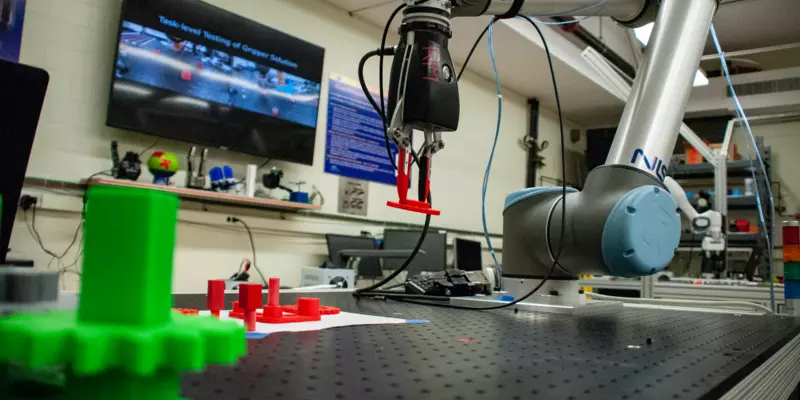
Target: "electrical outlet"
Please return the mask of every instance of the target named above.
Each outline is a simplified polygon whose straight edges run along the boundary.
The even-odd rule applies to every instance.
[[[23,194],[20,198],[19,202],[19,206],[22,210],[26,211],[37,205],[41,208],[41,200],[40,196],[33,195],[29,194]]]

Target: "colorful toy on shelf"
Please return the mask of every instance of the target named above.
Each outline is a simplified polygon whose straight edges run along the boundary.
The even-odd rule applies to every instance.
[[[243,305],[242,300],[242,285],[240,285],[240,301],[233,302],[233,309],[229,314],[229,318],[244,319],[246,322],[251,318],[255,317],[255,321],[263,323],[291,323],[321,321],[321,315],[334,315],[340,313],[340,309],[335,307],[321,306],[319,298],[298,298],[297,305],[287,306],[280,306],[279,299],[280,282],[279,278],[270,278],[269,283],[268,302],[261,313],[253,313],[252,304]],[[245,289],[249,292],[244,297],[248,298],[251,294],[250,290],[257,291],[259,295],[259,300],[261,297],[261,285],[257,284],[252,284],[257,289]],[[247,329],[254,332],[255,326],[253,330]]]
[[[178,197],[164,192],[135,188],[92,186],[87,193],[84,250],[80,301],[77,310],[60,310],[41,313],[20,313],[0,318],[0,367],[0,382],[12,374],[6,368],[60,373],[60,399],[180,399],[181,373],[202,370],[209,364],[232,364],[247,353],[244,331],[238,324],[207,317],[188,316],[172,311],[172,275],[178,205]],[[124,280],[120,281],[120,271],[125,271]]]
[[[160,151],[155,151],[150,157],[147,164],[149,170],[154,178],[152,184],[168,186],[169,184],[169,178],[173,176],[179,169],[179,162],[176,156],[172,153]]]
[[[215,167],[209,170],[209,174],[212,190],[219,192],[229,192],[233,189],[237,190],[238,184],[239,186],[241,182],[235,179],[233,169],[229,166],[226,165],[221,167]]]

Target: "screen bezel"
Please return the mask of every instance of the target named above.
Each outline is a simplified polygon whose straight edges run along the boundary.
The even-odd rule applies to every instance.
[[[319,100],[316,106],[316,125],[312,127],[307,126],[279,118],[272,118],[247,110],[233,107],[237,110],[279,122],[275,124],[289,124],[299,129],[308,129],[309,134],[314,138],[309,153],[298,157],[288,157],[277,154],[256,152],[249,148],[243,148],[239,146],[229,146],[201,140],[203,139],[189,137],[185,134],[172,134],[154,129],[147,129],[142,126],[132,126],[112,121],[112,110],[114,106],[114,84],[119,80],[115,75],[115,66],[120,55],[120,43],[122,35],[126,8],[132,3],[140,0],[122,0],[120,8],[120,14],[115,42],[114,56],[111,62],[110,74],[111,78],[108,85],[108,100],[106,110],[106,126],[128,130],[157,137],[205,146],[213,148],[261,157],[265,157],[271,160],[282,160],[312,166],[316,150],[316,143],[317,135],[320,124],[320,110],[322,106],[323,90],[324,65],[326,49],[323,47],[276,29],[254,20],[224,9],[220,7],[201,0],[180,0],[182,1],[199,3],[203,6],[211,8],[217,13],[224,14],[268,28],[311,46],[318,48],[321,52],[319,81],[320,87]],[[164,89],[153,87],[155,89],[183,95],[182,93],[174,92]]]

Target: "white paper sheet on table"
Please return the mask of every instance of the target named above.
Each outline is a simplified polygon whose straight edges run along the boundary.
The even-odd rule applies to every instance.
[[[270,324],[257,322],[255,334],[248,333],[249,337],[265,336],[273,333],[284,332],[292,332],[315,331],[331,328],[366,325],[421,323],[428,321],[413,320],[409,320],[352,313],[340,312],[339,314],[333,315],[323,315],[321,321],[295,323],[277,324]],[[243,325],[243,320],[228,317],[228,311],[222,311],[220,320],[234,320]],[[210,315],[210,311],[201,311],[199,315]]]

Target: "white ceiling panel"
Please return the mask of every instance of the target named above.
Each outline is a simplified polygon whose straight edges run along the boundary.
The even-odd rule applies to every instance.
[[[542,26],[554,57],[554,62],[562,107],[567,118],[582,125],[615,124],[621,115],[624,104],[596,82],[598,78],[580,56],[581,49],[546,26]],[[536,31],[527,22],[511,20],[497,24],[494,29],[495,50],[501,82],[504,90],[510,90],[527,98],[537,98],[546,108],[555,109],[555,98],[545,51]],[[489,16],[480,18],[454,19],[451,24],[454,34],[449,46],[452,58],[460,66],[464,62],[471,46],[489,22]],[[393,10],[401,3],[397,1],[390,3],[381,0],[368,2],[377,6],[356,13],[355,17],[369,22],[382,28]],[[494,80],[487,42],[485,37],[470,62],[469,71],[486,79]],[[363,7],[364,0],[327,0],[345,10]],[[389,44],[395,44],[397,39],[396,33],[401,17],[397,17],[392,26]]]

